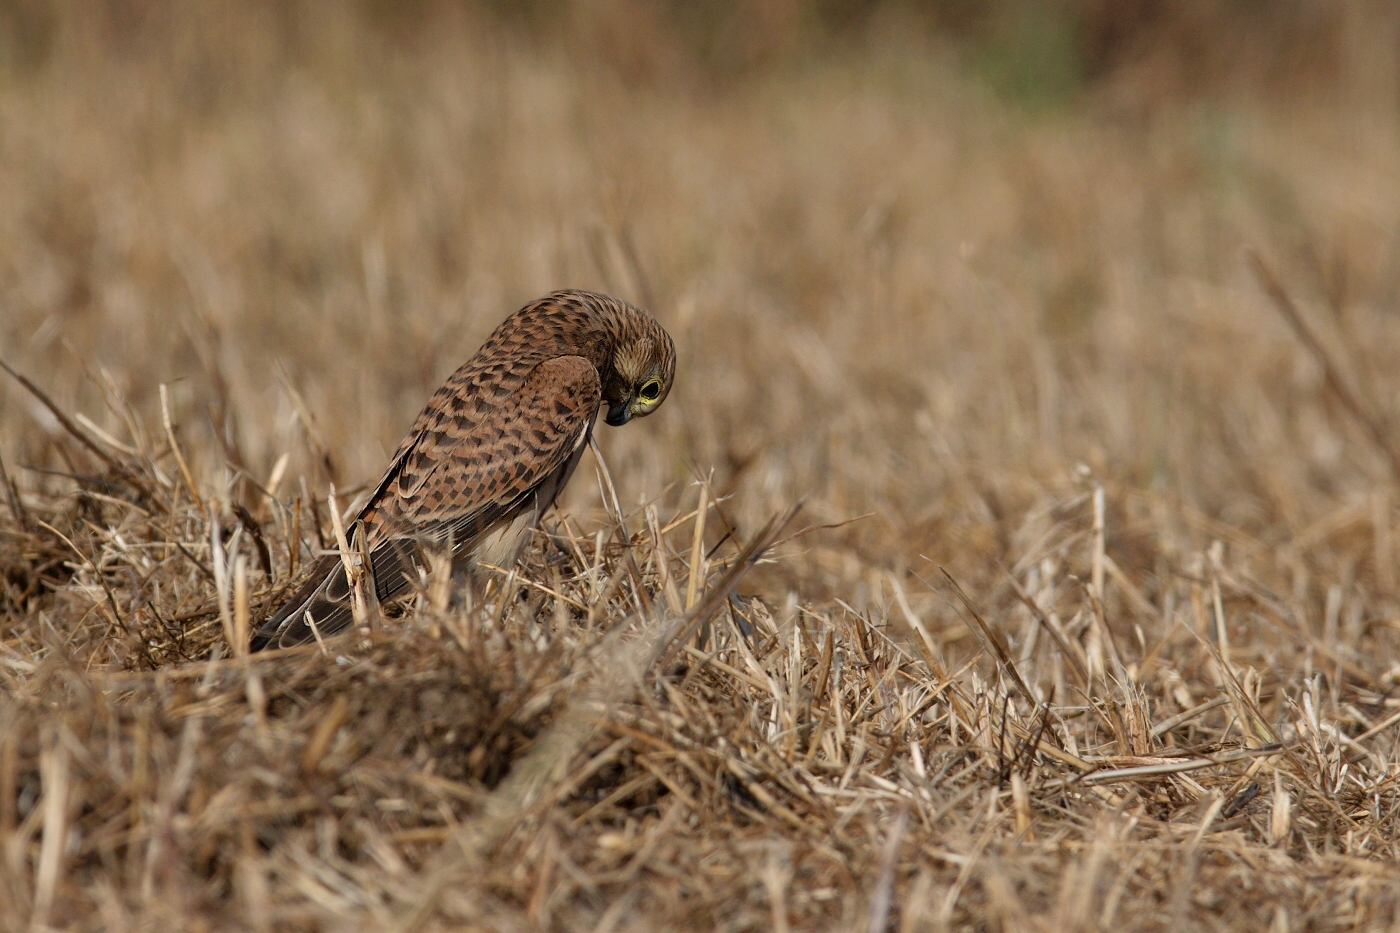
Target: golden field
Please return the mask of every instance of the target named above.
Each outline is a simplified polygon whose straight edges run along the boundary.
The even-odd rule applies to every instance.
[[[1400,925],[1400,497],[1400,18],[1388,4],[1183,4],[1149,13],[1127,3],[652,3],[8,2],[0,2],[0,359],[33,385],[0,379],[0,926],[7,930],[342,929],[1374,930]],[[561,286],[600,289],[649,307],[677,340],[678,385],[656,416],[597,437],[617,496],[590,454],[515,575],[476,601],[428,580],[415,601],[328,645],[247,657],[243,638],[334,536],[329,505],[351,509],[430,393],[517,306]]]

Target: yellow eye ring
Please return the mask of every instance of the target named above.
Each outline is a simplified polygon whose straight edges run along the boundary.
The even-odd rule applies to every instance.
[[[639,390],[639,398],[644,401],[653,401],[659,396],[661,389],[661,383],[659,379],[652,379],[645,383]]]

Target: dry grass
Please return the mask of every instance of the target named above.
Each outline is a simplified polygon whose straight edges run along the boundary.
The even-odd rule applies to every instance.
[[[1053,101],[987,92],[996,46],[888,5],[836,36],[783,4],[746,3],[732,24],[706,33],[671,7],[620,2],[507,15],[467,6],[337,6],[306,4],[0,5],[0,355],[40,393],[5,375],[0,398],[0,926],[7,930],[288,929],[1378,929],[1400,922],[1400,694],[1395,420],[1400,408],[1400,193],[1394,15],[1380,3],[1261,31],[1201,12],[1143,29]],[[234,648],[332,535],[327,496],[349,508],[431,390],[511,308],[562,285],[603,288],[651,306],[674,333],[683,359],[676,391],[656,418],[599,436],[618,495],[586,465],[518,571],[480,603],[452,599],[439,578],[365,633],[252,659]],[[1112,5],[1084,4],[1086,20],[1112,36]],[[1231,39],[1235,59],[1182,53]],[[783,531],[764,524],[806,498]]]

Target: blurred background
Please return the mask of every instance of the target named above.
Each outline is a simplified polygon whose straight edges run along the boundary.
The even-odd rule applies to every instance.
[[[1094,477],[1143,507],[1112,521],[1119,560],[1137,575],[1202,535],[1175,522],[1173,509],[1277,542],[1363,501],[1391,516],[1386,458],[1327,393],[1322,366],[1301,347],[1251,274],[1245,250],[1257,249],[1339,356],[1356,391],[1386,426],[1400,404],[1396,317],[1400,272],[1400,9],[1388,2],[1079,0],[570,2],[0,0],[0,356],[123,445],[159,444],[161,383],[197,478],[245,496],[289,454],[276,494],[372,483],[425,399],[511,309],[559,286],[603,289],[649,307],[675,335],[681,357],[677,389],[657,417],[601,436],[625,503],[690,501],[689,480],[709,471],[741,527],[806,494],[814,521],[874,515],[823,537],[788,567],[803,587],[860,588],[869,571],[901,570],[925,556],[981,574],[1016,556],[1037,507]],[[0,387],[0,454],[22,489],[63,488],[60,428],[8,378]],[[1395,583],[1370,546],[1310,555],[1334,578]],[[582,509],[598,499],[587,467],[567,500]]]

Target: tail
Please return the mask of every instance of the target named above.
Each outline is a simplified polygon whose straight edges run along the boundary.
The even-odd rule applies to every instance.
[[[322,556],[314,566],[308,579],[256,632],[250,641],[250,650],[256,652],[268,647],[281,648],[302,644],[339,633],[353,622],[352,604],[343,562],[338,554]],[[403,592],[416,577],[421,560],[413,543],[403,539],[393,539],[375,548],[370,557],[376,593],[379,600],[387,600]]]

